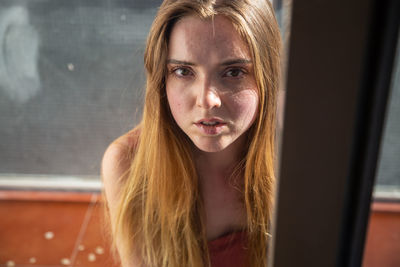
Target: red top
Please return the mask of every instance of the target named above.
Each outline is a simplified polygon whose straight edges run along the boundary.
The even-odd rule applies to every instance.
[[[247,267],[246,260],[247,251],[246,244],[246,232],[235,232],[230,234],[223,236],[215,240],[208,242],[209,251],[210,255],[211,267]]]

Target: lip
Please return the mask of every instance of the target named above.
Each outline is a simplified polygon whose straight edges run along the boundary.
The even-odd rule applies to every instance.
[[[206,135],[217,135],[221,133],[223,129],[223,128],[226,124],[222,119],[218,118],[203,118],[205,119],[201,119],[194,123],[201,132],[202,133]],[[214,122],[218,122],[218,124],[214,125],[205,125],[201,123],[203,122],[211,123]]]
[[[205,118],[201,119],[196,122],[195,123],[195,124],[199,124],[203,122],[211,123],[213,122],[217,122],[222,124],[226,124],[222,119],[218,118]]]

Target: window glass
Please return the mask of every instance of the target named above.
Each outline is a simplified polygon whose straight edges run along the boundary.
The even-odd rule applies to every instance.
[[[277,153],[280,154],[283,133],[284,111],[286,92],[286,78],[288,57],[288,53],[290,37],[291,16],[292,4],[292,0],[276,0],[272,1],[274,8],[277,20],[278,21],[282,38],[283,52],[281,59],[282,59],[282,72],[281,85],[280,89],[278,93],[277,114],[277,123],[276,127],[277,141]],[[279,171],[277,167],[277,177],[279,177]],[[276,166],[279,166],[279,162],[277,162],[276,161]],[[280,157],[278,155],[277,159],[279,161]]]
[[[32,175],[42,175],[54,177],[71,176],[94,176],[98,178],[101,158],[106,146],[114,139],[134,126],[140,117],[144,85],[143,52],[148,31],[161,0],[96,0],[64,1],[42,0],[38,1],[20,0],[1,0],[0,6],[0,177]]]
[[[393,198],[400,199],[400,121],[400,65],[399,67],[400,59],[400,42],[398,41],[397,53],[393,70],[391,86],[387,107],[387,112],[382,141],[381,144],[381,149],[378,163],[376,183],[374,193],[375,198]]]

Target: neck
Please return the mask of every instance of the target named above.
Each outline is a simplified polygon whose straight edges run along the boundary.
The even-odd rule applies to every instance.
[[[196,147],[194,147],[194,157],[195,163],[200,179],[207,179],[207,177],[218,177],[225,178],[229,177],[243,158],[245,153],[246,144],[246,137],[247,136],[243,135],[230,145],[221,151],[215,152],[205,152],[200,150]]]

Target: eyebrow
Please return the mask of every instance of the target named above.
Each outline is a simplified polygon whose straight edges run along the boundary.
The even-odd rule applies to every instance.
[[[197,64],[191,62],[178,60],[172,59],[168,59],[167,62],[167,64],[172,64],[187,65],[193,66]]]
[[[225,66],[236,64],[251,64],[252,62],[251,60],[240,58],[236,59],[233,59],[227,60],[221,63],[220,65]],[[195,66],[196,64],[191,62],[178,60],[172,59],[168,59],[167,62],[167,64],[173,64],[184,65]]]
[[[234,59],[225,61],[220,65],[226,66],[236,64],[250,64],[253,62],[250,60],[246,59],[242,59],[238,58],[240,59]]]

